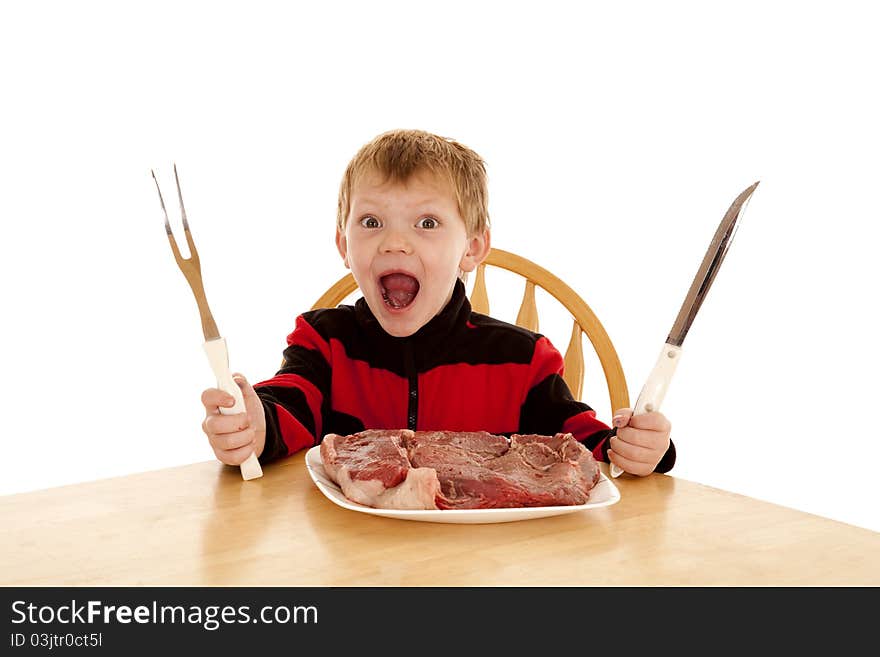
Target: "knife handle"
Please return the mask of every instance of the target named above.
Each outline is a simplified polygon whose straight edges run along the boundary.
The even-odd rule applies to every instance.
[[[681,354],[681,347],[665,343],[654,367],[640,392],[633,410],[633,414],[640,414],[659,410],[666,393],[667,388],[673,376]],[[624,471],[613,463],[610,468],[613,479],[621,475]]]
[[[217,387],[234,397],[235,403],[231,408],[223,407],[219,408],[221,414],[228,415],[247,412],[241,390],[233,378],[228,365],[228,353],[225,338],[219,338],[204,343],[204,348],[217,381]],[[240,466],[241,473],[244,480],[249,480],[261,477],[263,473],[256,455],[252,452],[248,458]]]

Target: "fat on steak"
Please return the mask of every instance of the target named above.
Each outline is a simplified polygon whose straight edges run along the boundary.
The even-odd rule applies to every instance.
[[[347,436],[329,434],[324,437],[320,449],[322,463],[328,476],[339,485],[346,497],[358,503],[376,508],[401,509],[436,509],[435,499],[440,492],[440,484],[434,469],[412,467],[407,457],[404,440],[413,436],[413,431],[368,430]]]
[[[369,430],[346,436],[328,434],[322,442],[320,452],[325,470],[350,500],[377,508],[412,509],[472,509],[585,504],[589,498],[589,492],[599,480],[599,467],[591,453],[570,434],[561,433],[551,436],[513,434],[510,439],[484,432]]]

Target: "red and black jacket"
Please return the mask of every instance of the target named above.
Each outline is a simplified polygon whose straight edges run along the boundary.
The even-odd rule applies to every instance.
[[[362,297],[354,305],[310,311],[298,317],[284,353],[284,365],[273,378],[254,385],[264,405],[267,427],[266,444],[260,459],[264,463],[318,444],[327,433],[346,435],[367,429],[486,431],[498,435],[571,433],[601,460],[607,461],[609,427],[598,420],[589,406],[574,399],[562,377],[563,358],[546,337],[472,311],[462,283],[458,280],[449,304],[413,336],[395,338],[384,331]],[[672,444],[655,471],[668,472],[676,457]]]

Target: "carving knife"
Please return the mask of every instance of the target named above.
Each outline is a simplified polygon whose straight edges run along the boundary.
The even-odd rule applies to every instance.
[[[717,229],[653,369],[640,392],[633,410],[634,415],[659,410],[667,389],[680,359],[683,342],[702,303],[711,286],[735,234],[739,220],[752,194],[760,181],[757,181],[739,194],[727,211]],[[616,465],[611,464],[611,476],[617,478],[624,471]],[[615,428],[608,438],[616,434]]]

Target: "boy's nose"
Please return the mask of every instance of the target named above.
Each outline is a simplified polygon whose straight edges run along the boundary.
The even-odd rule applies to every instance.
[[[399,252],[408,254],[412,252],[411,244],[402,231],[392,229],[386,231],[380,246],[381,251],[387,253]]]

